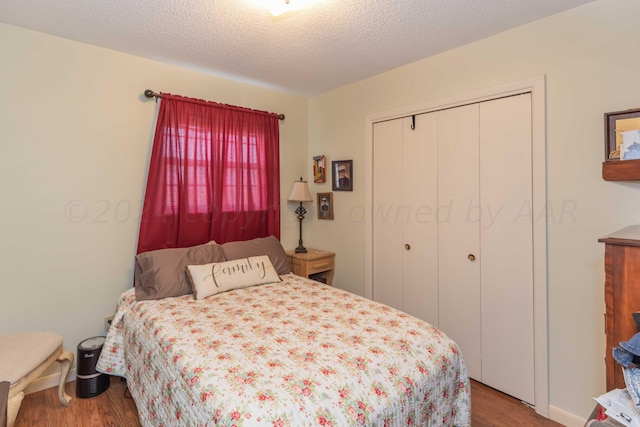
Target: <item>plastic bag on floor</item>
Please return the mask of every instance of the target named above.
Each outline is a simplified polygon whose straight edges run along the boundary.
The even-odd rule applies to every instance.
[[[627,427],[640,427],[640,414],[626,389],[614,389],[594,399],[605,409],[605,414],[609,417],[617,421]]]

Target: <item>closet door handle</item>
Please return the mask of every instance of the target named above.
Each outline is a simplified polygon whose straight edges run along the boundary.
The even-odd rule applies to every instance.
[[[404,246],[405,250],[410,250],[411,248],[412,247],[408,244],[405,244]]]
[[[473,261],[471,262],[475,261],[476,257],[474,256],[476,255],[470,254],[468,256],[469,261]]]

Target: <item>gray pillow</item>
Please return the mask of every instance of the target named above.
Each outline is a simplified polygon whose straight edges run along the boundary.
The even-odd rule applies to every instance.
[[[244,241],[240,241],[228,242],[221,245],[224,251],[225,256],[227,260],[232,260],[263,255],[268,255],[272,264],[279,275],[287,274],[291,272],[291,268],[288,257],[279,240],[273,235],[268,237],[260,238]]]
[[[216,262],[222,262],[226,261],[221,245],[211,244],[206,244],[192,247],[163,249],[141,253],[136,256],[134,273],[135,285],[135,293],[137,301],[159,299],[184,295],[192,293],[192,289],[187,277],[186,266],[191,265],[201,265]]]

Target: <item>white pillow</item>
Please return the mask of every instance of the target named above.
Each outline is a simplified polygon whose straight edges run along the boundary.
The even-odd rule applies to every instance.
[[[256,285],[279,282],[280,279],[269,258],[266,254],[262,256],[251,257],[218,263],[213,263],[202,265],[191,265],[187,266],[187,271],[192,287],[195,299],[201,299],[222,292]]]

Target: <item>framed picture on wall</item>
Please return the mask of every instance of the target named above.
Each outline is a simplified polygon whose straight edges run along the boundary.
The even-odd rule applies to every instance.
[[[628,110],[606,113],[604,114],[605,126],[605,160],[622,160],[634,158],[639,158],[631,154],[636,151],[634,148],[640,149],[632,144],[635,139],[634,131],[637,133],[640,129],[640,109],[630,109]],[[632,141],[625,144],[625,139]]]
[[[314,165],[313,163],[314,183],[323,183],[326,181],[325,164],[325,155],[313,156]]]
[[[332,189],[335,191],[353,191],[353,160],[341,160],[339,161],[332,161]]]
[[[317,205],[318,219],[334,220],[332,192],[327,192],[325,193],[317,193]]]

